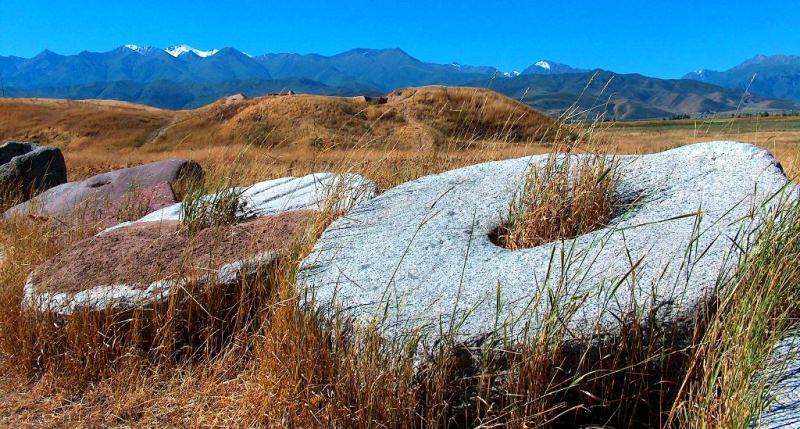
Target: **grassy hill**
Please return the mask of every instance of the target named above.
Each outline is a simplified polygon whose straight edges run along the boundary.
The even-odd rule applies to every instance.
[[[246,99],[226,98],[196,110],[174,111],[121,102],[91,100],[81,101],[46,99],[0,99],[0,137],[33,140],[56,145],[65,149],[98,148],[119,149],[136,147],[167,148],[180,143],[190,147],[204,144],[211,138],[215,144],[250,144],[269,147],[306,146],[320,148],[341,148],[362,145],[384,148],[389,147],[440,146],[449,142],[473,143],[480,140],[505,141],[516,143],[542,141],[556,122],[545,115],[521,103],[485,89],[432,86],[395,91],[385,100],[371,100],[364,97],[336,97],[309,95],[277,95]]]
[[[55,145],[65,151],[71,180],[103,171],[173,157],[192,158],[208,166],[224,165],[239,156],[249,157],[242,165],[269,163],[269,168],[246,171],[248,181],[334,168],[346,160],[366,172],[377,161],[393,164],[370,171],[381,183],[388,185],[417,176],[420,169],[439,170],[489,160],[550,151],[556,122],[533,108],[487,89],[431,86],[394,91],[382,103],[379,99],[301,95],[219,100],[205,107],[193,110],[167,110],[123,102],[95,100],[79,101],[48,99],[0,99],[0,140],[20,139]],[[595,130],[614,152],[635,153],[659,151],[676,145],[718,139],[749,141],[767,146],[792,170],[797,138],[796,118],[762,117],[736,119],[610,123]]]
[[[526,105],[486,89],[432,86],[397,91],[382,99],[304,95],[281,95],[252,98],[225,98],[197,110],[174,111],[121,102],[105,101],[76,101],[45,99],[0,99],[0,140],[18,139],[56,145],[65,152],[72,177],[81,177],[106,169],[160,159],[167,155],[203,159],[235,156],[243,147],[283,165],[275,174],[294,174],[300,164],[313,159],[339,159],[355,150],[372,152],[374,157],[381,157],[390,152],[416,154],[452,150],[522,147],[527,143],[541,143],[548,140],[557,127],[554,120]],[[521,152],[513,149],[507,152],[512,156]]]
[[[55,99],[0,99],[0,134],[2,140],[18,139],[34,141],[54,145],[66,150],[77,150],[83,148],[101,146],[110,149],[118,149],[140,145],[149,138],[151,134],[171,121],[178,113],[145,106],[122,102],[99,100],[78,101]]]

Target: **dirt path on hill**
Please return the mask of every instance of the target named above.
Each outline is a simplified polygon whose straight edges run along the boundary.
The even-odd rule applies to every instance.
[[[164,136],[169,129],[181,122],[178,115],[174,115],[170,121],[166,125],[161,127],[157,129],[152,132],[141,146],[146,146],[154,143],[160,138]]]

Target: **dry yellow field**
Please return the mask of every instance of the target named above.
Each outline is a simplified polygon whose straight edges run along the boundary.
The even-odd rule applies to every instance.
[[[435,164],[439,170],[480,160],[521,155],[527,152],[532,143],[554,139],[556,128],[552,119],[518,102],[490,91],[464,88],[425,87],[392,93],[386,100],[313,96],[277,96],[238,100],[224,100],[193,111],[170,111],[117,102],[14,99],[0,99],[0,140],[18,139],[35,141],[60,147],[65,155],[71,179],[80,179],[106,170],[168,158],[192,158],[211,171],[217,166],[230,166],[235,159],[247,181],[316,171],[347,168],[366,173],[379,162],[383,171],[377,179],[386,185],[410,178],[408,168]]]
[[[324,170],[350,170],[371,175],[385,188],[422,175],[478,162],[549,152],[566,141],[567,127],[559,127],[539,113],[515,101],[489,91],[458,88],[427,87],[409,91],[382,104],[349,98],[305,96],[266,97],[219,102],[193,111],[170,111],[121,102],[30,99],[0,99],[0,140],[21,139],[55,145],[63,149],[71,179],[81,179],[103,171],[169,158],[191,158],[211,171],[235,163],[240,167],[243,180],[252,181]],[[594,149],[612,153],[653,153],[681,145],[714,140],[734,140],[752,143],[772,151],[792,174],[800,140],[800,117],[753,118],[605,123],[572,126],[578,136],[577,150],[589,139]]]

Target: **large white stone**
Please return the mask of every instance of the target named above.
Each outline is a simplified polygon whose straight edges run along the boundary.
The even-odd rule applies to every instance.
[[[316,173],[300,177],[287,177],[260,182],[250,186],[238,188],[242,193],[244,204],[237,216],[242,219],[258,217],[294,210],[308,209],[315,210],[321,209],[335,195],[337,207],[344,208],[355,206],[375,196],[378,190],[376,185],[365,177],[353,174]],[[106,230],[107,231],[140,222],[153,222],[174,220],[179,221],[182,216],[182,203],[176,203],[154,212],[136,221],[122,223]]]
[[[778,162],[768,152],[751,145],[732,142],[715,142],[681,147],[658,154],[620,157],[617,200],[635,204],[622,207],[608,227],[568,240],[512,252],[490,242],[489,233],[501,224],[529,166],[545,161],[545,155],[480,164],[405,183],[363,204],[329,226],[303,264],[297,280],[305,303],[323,313],[335,309],[360,322],[380,320],[384,335],[404,334],[417,329],[435,338],[442,332],[451,333],[460,341],[474,340],[493,332],[517,339],[538,328],[554,302],[560,307],[581,301],[575,316],[565,321],[576,338],[599,332],[614,332],[621,318],[633,311],[641,320],[652,309],[658,322],[672,323],[691,313],[737,263],[734,242],[741,242],[755,227],[769,197],[785,188],[788,182]]]

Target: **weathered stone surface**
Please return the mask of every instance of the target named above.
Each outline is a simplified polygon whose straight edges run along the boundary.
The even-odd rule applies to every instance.
[[[25,196],[29,196],[32,190],[45,190],[66,182],[67,178],[66,166],[62,153],[58,148],[31,143],[10,141],[0,145],[0,186],[14,186]]]
[[[306,303],[324,312],[337,307],[356,320],[382,319],[384,333],[389,336],[417,328],[435,337],[441,329],[464,341],[475,340],[493,332],[516,339],[539,327],[553,300],[561,307],[582,302],[569,324],[573,336],[582,337],[598,332],[613,333],[620,319],[635,309],[640,318],[652,308],[659,322],[669,323],[690,312],[711,292],[736,261],[732,245],[756,225],[748,216],[754,206],[758,214],[767,198],[788,184],[780,164],[767,152],[754,146],[733,142],[714,142],[687,146],[652,155],[618,157],[620,178],[616,191],[618,200],[627,203],[607,227],[567,241],[514,251],[501,248],[491,242],[488,234],[500,225],[529,165],[544,162],[544,156],[485,163],[423,178],[398,186],[362,205],[329,226],[301,267],[297,282]]]
[[[287,177],[261,182],[243,188],[242,198],[245,203],[238,216],[241,220],[294,210],[320,210],[328,201],[332,194],[336,196],[335,203],[338,207],[347,208],[357,205],[375,196],[377,192],[377,186],[365,177],[353,174],[339,175],[332,173],[317,173],[299,177]],[[120,224],[109,229],[126,226],[132,223],[181,220],[182,212],[182,203],[177,203],[154,212],[136,221]]]
[[[62,314],[70,314],[78,310],[124,309],[149,303],[165,301],[177,287],[192,285],[200,286],[200,291],[209,286],[227,286],[239,281],[243,275],[250,275],[258,271],[266,275],[265,269],[302,235],[307,221],[315,215],[313,211],[292,211],[239,224],[211,227],[191,235],[175,221],[136,224],[84,239],[49,259],[35,269],[29,276],[24,289],[24,299],[29,306]]]
[[[202,174],[200,166],[193,161],[181,160],[166,160],[104,173],[79,182],[66,183],[50,189],[31,200],[13,207],[5,212],[4,217],[29,214],[48,217],[56,217],[67,223],[76,222],[93,222],[102,221],[107,225],[117,224],[121,218],[135,214],[149,213],[176,202],[171,186],[177,181],[183,179],[199,178]]]
[[[768,429],[788,428],[795,429],[800,428],[800,337],[792,336],[785,339],[776,347],[767,377],[774,378],[774,385],[771,386],[769,399],[771,403],[753,427]]]

